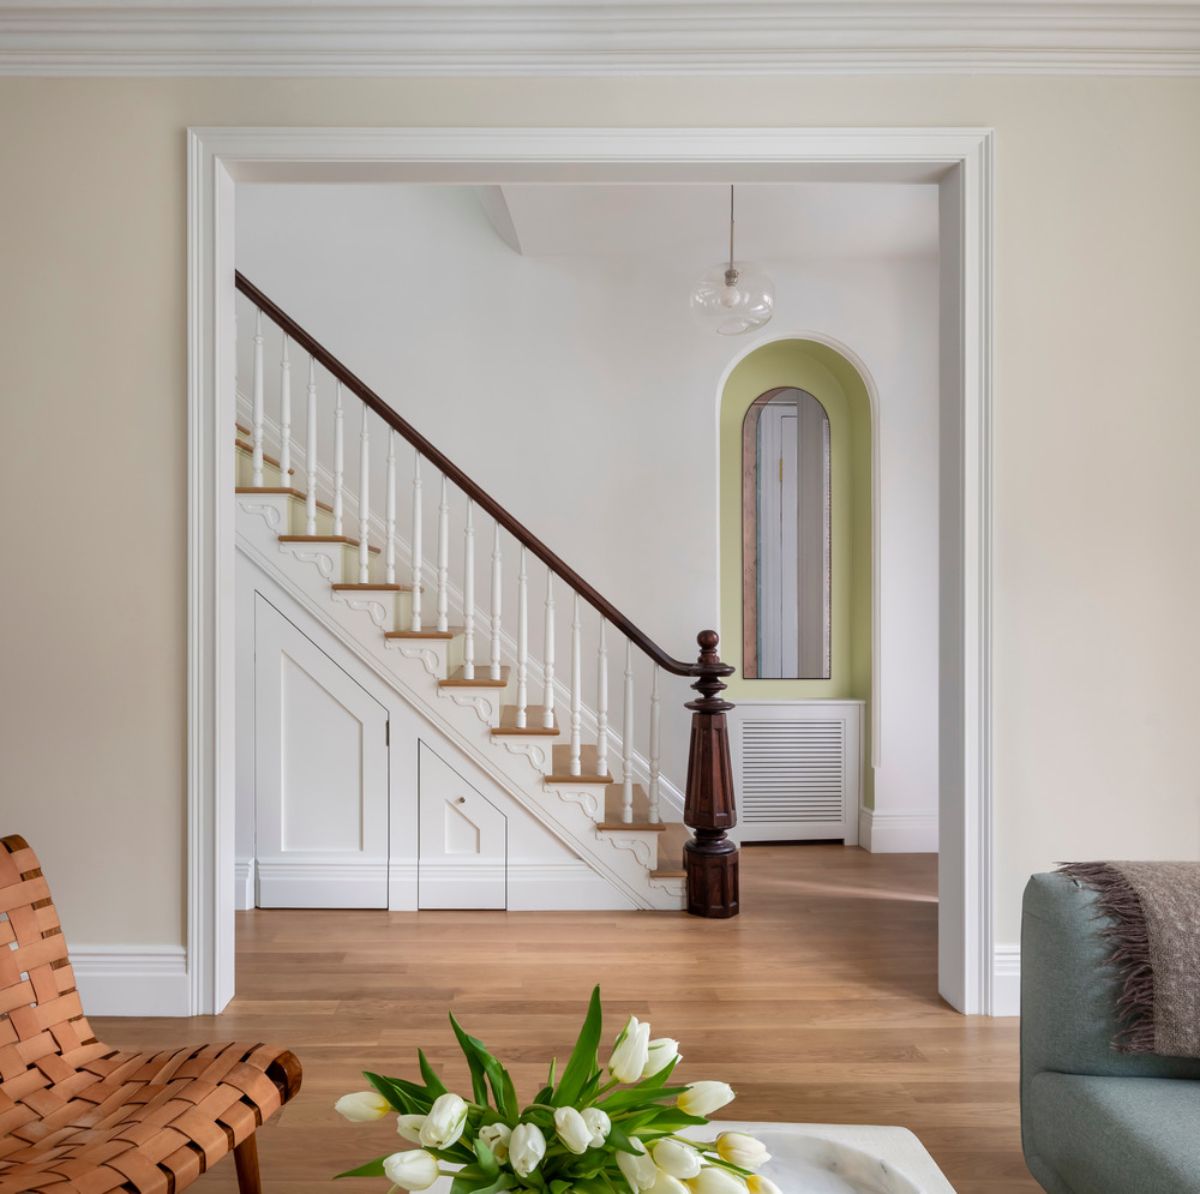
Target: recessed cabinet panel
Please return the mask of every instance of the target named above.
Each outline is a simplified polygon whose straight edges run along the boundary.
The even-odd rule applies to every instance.
[[[255,609],[255,746],[257,901],[259,907],[387,908],[389,766],[387,711],[266,600],[258,596]]]
[[[469,908],[474,909],[502,909],[506,908],[507,818],[424,742],[419,743],[419,774],[420,844],[418,905],[423,909]]]

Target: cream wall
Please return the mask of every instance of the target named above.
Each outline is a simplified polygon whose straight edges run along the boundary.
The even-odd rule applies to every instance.
[[[1197,721],[1200,472],[1193,459],[1200,436],[1193,343],[1200,320],[1200,228],[1194,209],[1200,186],[1200,79],[944,78],[535,80],[0,80],[1,359],[4,363],[0,484],[9,569],[0,652],[5,678],[0,726],[2,824],[33,839],[50,869],[69,933],[80,943],[182,941],[185,715],[185,127],[192,124],[334,124],[987,125],[997,128],[995,733],[998,941],[1017,940],[1020,890],[1028,873],[1062,857],[1200,856],[1200,800],[1191,749]],[[70,478],[97,478],[83,496]]]

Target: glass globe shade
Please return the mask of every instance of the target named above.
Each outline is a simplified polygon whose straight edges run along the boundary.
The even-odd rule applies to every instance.
[[[700,324],[723,335],[738,335],[765,325],[773,317],[774,289],[771,279],[759,268],[740,262],[732,270],[724,263],[708,269],[692,288],[690,302],[692,313]]]

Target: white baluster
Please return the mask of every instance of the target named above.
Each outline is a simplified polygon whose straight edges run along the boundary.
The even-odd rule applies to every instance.
[[[385,557],[385,584],[396,584],[395,550],[396,502],[396,432],[389,429],[386,488],[386,534]]]
[[[307,389],[306,436],[306,535],[315,536],[317,532],[317,396],[315,361],[310,355]]]
[[[629,824],[633,819],[633,748],[634,726],[634,685],[632,643],[627,638],[625,659],[622,746],[623,753],[622,808],[622,821]]]
[[[419,451],[414,454],[411,541],[411,587],[412,609],[410,628],[412,632],[420,632],[422,628],[422,606],[423,528],[421,458]]]
[[[370,520],[369,461],[369,436],[368,407],[362,403],[362,420],[360,437],[359,484],[359,558],[358,583],[365,584],[370,583],[370,551],[369,542]]]
[[[437,630],[441,633],[448,631],[448,607],[449,599],[448,578],[449,556],[449,514],[447,477],[443,474],[441,478],[440,501],[438,511],[437,576]]]
[[[468,497],[466,514],[463,598],[464,630],[464,654],[463,675],[465,679],[475,679],[475,645],[474,641],[475,619],[475,557],[473,515],[473,501]]]
[[[606,621],[602,616],[600,624],[597,667],[597,748],[596,775],[603,775],[607,773],[608,767],[608,654],[606,640]]]
[[[659,680],[660,670],[657,664],[653,668],[651,698],[649,777],[649,819],[652,824],[661,821],[660,812],[661,734],[661,703],[659,691]]]
[[[571,694],[570,717],[570,766],[569,771],[572,776],[582,775],[581,758],[581,713],[582,701],[580,601],[578,593],[574,593],[573,618],[571,629]]]
[[[252,471],[252,486],[263,487],[263,433],[264,409],[263,352],[262,313],[259,309],[256,313],[255,333],[253,343]]]
[[[525,728],[527,724],[527,713],[528,693],[527,684],[528,662],[527,552],[522,546],[520,553],[518,580],[518,636],[517,659],[517,704],[516,725],[520,728]]]
[[[280,487],[290,487],[292,423],[291,398],[291,369],[289,355],[289,338],[285,333],[283,340],[281,366],[280,399]]]
[[[544,625],[544,655],[543,672],[544,676],[543,695],[543,728],[554,728],[555,699],[555,604],[553,584],[554,574],[548,567],[547,574]]]
[[[499,523],[495,521],[493,538],[491,584],[491,608],[490,677],[494,680],[501,679],[501,618],[502,584],[501,531]]]
[[[333,535],[338,536],[344,535],[343,518],[344,450],[344,416],[342,392],[342,384],[337,382],[334,418],[334,469],[333,492]]]

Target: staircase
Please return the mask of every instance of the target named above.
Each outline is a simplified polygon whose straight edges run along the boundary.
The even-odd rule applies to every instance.
[[[236,286],[251,308],[239,311],[239,328],[253,325],[253,339],[239,353],[248,391],[248,419],[236,425],[238,546],[354,651],[387,675],[391,683],[529,812],[638,907],[729,917],[737,912],[737,852],[724,833],[735,821],[721,681],[732,669],[717,658],[715,631],[700,634],[702,653],[695,664],[669,656],[239,273]],[[662,689],[676,675],[695,680],[686,806],[681,808],[662,772]],[[265,367],[268,340],[279,363],[278,416],[267,429]],[[293,432],[293,355],[304,368],[304,435]],[[610,722],[610,657],[615,648],[621,673],[620,726]],[[531,647],[530,562],[540,570],[534,613],[540,653]],[[357,437],[357,465],[346,476],[346,409]],[[490,569],[477,580],[477,549],[490,540]],[[636,721],[638,680],[649,692],[643,724]],[[504,625],[505,597],[515,608],[515,641]],[[568,641],[566,667],[557,667],[560,635]],[[584,706],[585,657],[592,703]],[[403,481],[398,448],[409,444]],[[515,589],[505,570],[516,556]],[[560,627],[558,609],[567,609],[570,623]],[[486,608],[478,602],[486,580]]]

